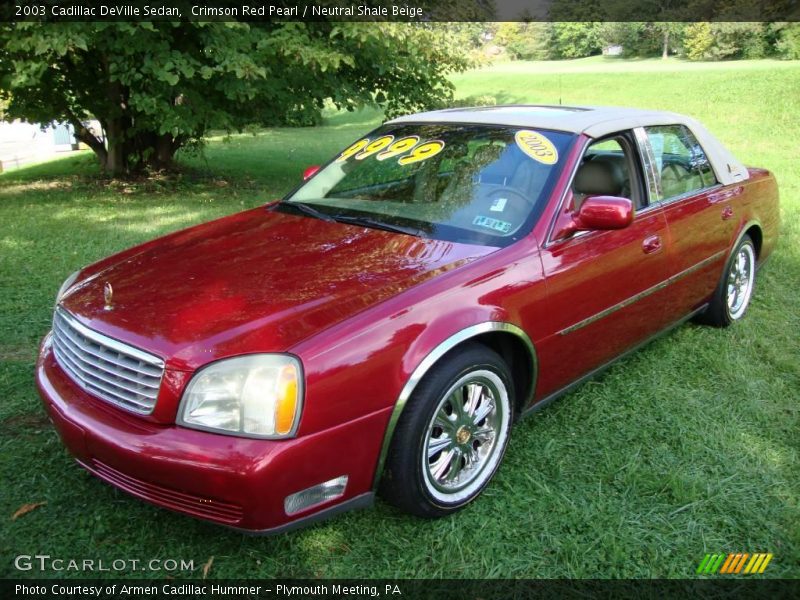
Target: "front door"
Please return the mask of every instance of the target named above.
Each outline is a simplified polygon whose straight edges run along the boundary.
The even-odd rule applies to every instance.
[[[632,224],[621,230],[590,231],[559,237],[558,219],[548,242],[542,245],[541,254],[548,294],[547,327],[549,335],[539,342],[540,378],[537,387],[537,399],[542,399],[584,375],[588,374],[658,332],[665,324],[663,283],[669,276],[666,220],[660,206],[649,206],[642,171],[642,163],[632,132],[627,131],[604,138],[588,145],[561,210],[561,215],[576,211],[584,198],[593,195],[623,196],[633,200],[636,212]]]

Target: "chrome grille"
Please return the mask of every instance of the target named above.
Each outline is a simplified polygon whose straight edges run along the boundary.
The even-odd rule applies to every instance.
[[[140,414],[150,414],[154,409],[164,369],[164,362],[159,358],[101,334],[81,324],[65,310],[59,307],[55,311],[53,327],[53,346],[58,363],[75,382],[88,392],[104,400]]]

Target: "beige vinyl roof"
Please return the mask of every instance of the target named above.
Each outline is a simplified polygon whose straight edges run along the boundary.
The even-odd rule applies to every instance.
[[[502,105],[497,106],[448,109],[418,113],[397,118],[387,122],[392,124],[413,123],[472,123],[555,130],[581,134],[596,138],[620,131],[644,126],[679,124],[686,125],[694,134],[707,154],[718,180],[725,185],[747,179],[749,174],[745,166],[741,163],[699,122],[687,116],[671,112],[618,107],[534,105]]]

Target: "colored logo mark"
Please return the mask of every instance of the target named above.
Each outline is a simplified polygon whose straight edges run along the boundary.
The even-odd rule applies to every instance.
[[[730,553],[728,554],[706,554],[695,572],[698,574],[762,574],[773,557],[773,553]]]

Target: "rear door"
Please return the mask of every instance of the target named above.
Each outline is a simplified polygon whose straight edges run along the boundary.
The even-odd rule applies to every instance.
[[[633,132],[624,131],[590,143],[586,149],[547,242],[541,246],[541,254],[548,293],[548,311],[541,318],[548,319],[548,331],[553,332],[545,339],[537,342],[540,364],[537,396],[541,399],[608,362],[652,336],[665,325],[663,283],[669,275],[666,220],[660,205],[649,205],[641,162]],[[589,195],[610,195],[628,197],[634,201],[635,215],[632,225],[620,230],[590,231],[560,237],[558,224],[569,217]],[[601,176],[587,182],[583,175],[592,171]]]
[[[652,170],[649,194],[663,210],[669,233],[669,293],[664,305],[666,321],[677,321],[705,303],[716,288],[725,260],[729,242],[736,222],[732,200],[743,191],[742,185],[724,189],[717,181],[705,152],[689,128],[684,125],[661,125],[637,129],[636,135]]]

